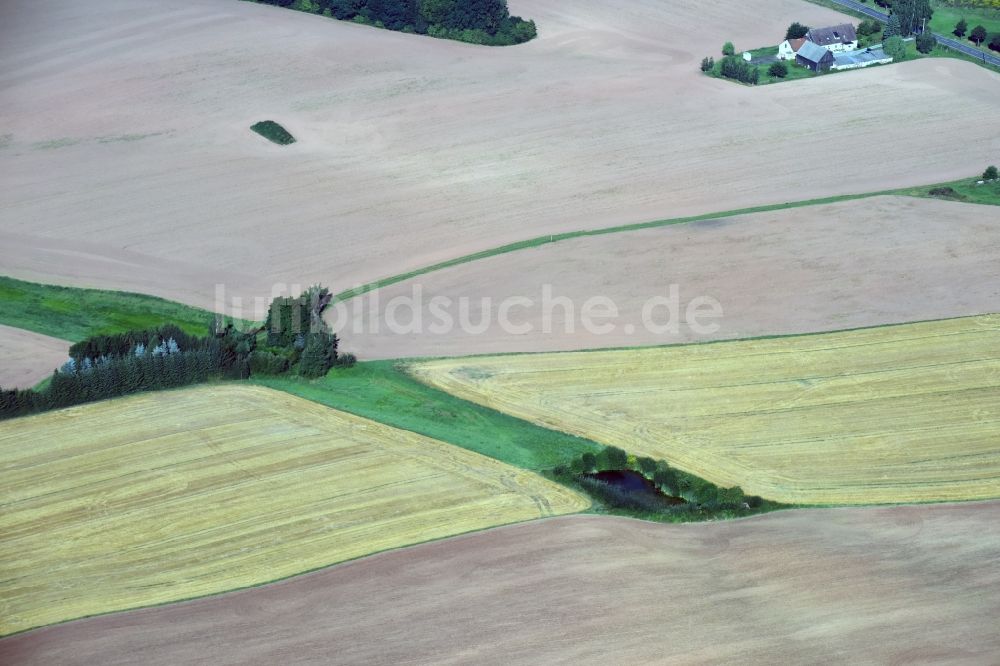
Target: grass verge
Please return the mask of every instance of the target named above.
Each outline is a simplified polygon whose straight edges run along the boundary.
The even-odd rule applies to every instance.
[[[130,330],[154,328],[171,322],[192,334],[204,335],[212,316],[210,312],[157,297],[134,293],[47,285],[23,281],[7,277],[0,277],[0,323],[71,341],[77,341],[94,335],[115,333]]]
[[[957,40],[972,48],[977,48],[982,51],[989,52],[988,46],[989,38],[980,46],[969,40],[969,34],[977,25],[981,25],[986,29],[989,36],[1000,32],[1000,11],[986,8],[968,7],[954,7],[938,2],[932,2],[933,14],[930,21],[930,26],[933,31]],[[964,38],[959,38],[953,32],[960,19],[967,21],[968,29]]]
[[[397,361],[371,361],[358,363],[353,368],[335,368],[324,378],[312,380],[296,376],[252,378],[252,383],[286,392],[334,408],[455,445],[525,469],[536,470],[550,469],[588,451],[596,453],[602,448],[594,442],[537,426],[528,422],[464,400],[418,382],[405,373],[404,366]]]

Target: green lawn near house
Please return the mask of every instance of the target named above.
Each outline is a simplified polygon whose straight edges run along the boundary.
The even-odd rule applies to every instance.
[[[968,25],[967,33],[960,41],[971,47],[977,46],[967,38],[975,26],[981,25],[986,29],[989,36],[982,45],[981,50],[988,51],[987,45],[994,34],[1000,33],[1000,10],[993,10],[985,8],[954,7],[935,1],[932,5],[934,13],[930,21],[931,30],[951,38],[960,39],[952,33],[958,21],[964,18]]]

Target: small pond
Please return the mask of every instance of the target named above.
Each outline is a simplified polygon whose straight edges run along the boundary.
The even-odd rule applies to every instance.
[[[634,495],[646,495],[672,505],[687,503],[683,498],[667,495],[657,488],[653,483],[640,473],[630,470],[608,470],[599,472],[580,475],[583,477],[602,482]]]

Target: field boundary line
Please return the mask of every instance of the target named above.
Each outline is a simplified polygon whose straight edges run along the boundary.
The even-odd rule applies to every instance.
[[[906,196],[914,198],[936,198],[914,193],[916,189],[925,190],[950,184],[945,182],[928,185],[832,196],[789,202],[762,205],[724,211],[672,218],[665,218],[643,222],[550,234],[514,242],[446,260],[399,274],[375,280],[334,294],[334,302],[347,301],[375,290],[437,271],[496,256],[579,238],[628,232],[745,215],[860,200],[882,196]],[[952,203],[964,203],[959,200]],[[992,205],[981,203],[976,205]]]

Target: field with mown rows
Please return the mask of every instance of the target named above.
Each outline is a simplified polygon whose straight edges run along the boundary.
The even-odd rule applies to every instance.
[[[264,388],[230,385],[144,395],[76,407],[2,423],[0,436],[0,635],[79,617],[205,595],[258,584],[380,551],[496,525],[582,510],[589,505],[584,498],[537,475],[451,445]]]
[[[417,379],[460,397],[546,426],[657,458],[723,486],[739,485],[748,493],[783,502],[813,504],[859,504],[1000,498],[1000,315],[989,315],[824,334],[642,349],[446,359],[415,363],[410,370]]]

